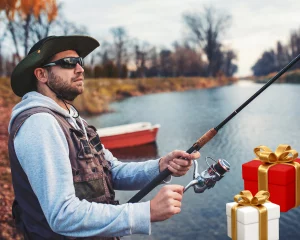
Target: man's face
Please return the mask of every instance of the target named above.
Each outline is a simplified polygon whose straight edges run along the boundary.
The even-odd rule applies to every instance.
[[[48,72],[48,84],[50,88],[54,90],[56,94],[61,95],[65,100],[72,101],[80,94],[82,94],[84,90],[84,70],[78,63],[74,69],[66,69],[59,66],[51,66]],[[51,60],[51,62],[67,57],[79,57],[75,51],[71,50],[67,50],[56,54]]]

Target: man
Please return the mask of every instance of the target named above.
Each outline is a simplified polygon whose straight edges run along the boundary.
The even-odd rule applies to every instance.
[[[121,163],[102,145],[94,127],[88,125],[78,114],[71,102],[84,91],[84,79],[83,58],[100,45],[95,39],[85,36],[52,36],[41,40],[32,47],[29,53],[16,67],[11,77],[11,85],[15,94],[22,97],[22,101],[14,107],[9,127],[10,136],[9,143],[9,150],[15,196],[13,207],[13,212],[17,224],[24,233],[25,239],[65,239],[69,238],[100,239],[115,239],[119,236],[134,234],[151,234],[151,222],[163,221],[180,212],[183,187],[178,185],[165,185],[151,201],[131,204],[119,204],[114,198],[114,189],[121,190],[137,190],[142,188],[163,170],[167,168],[176,176],[182,176],[188,171],[194,159],[199,157],[200,153],[189,154],[183,151],[176,150],[159,159],[140,163]]]

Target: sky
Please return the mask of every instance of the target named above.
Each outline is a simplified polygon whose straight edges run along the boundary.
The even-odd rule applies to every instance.
[[[152,46],[173,50],[172,44],[176,41],[183,42],[184,38],[188,35],[188,31],[183,21],[182,14],[189,12],[203,12],[203,8],[211,6],[218,12],[231,15],[231,25],[221,40],[224,46],[234,50],[238,57],[237,61],[238,69],[236,76],[240,77],[252,75],[251,68],[260,57],[264,51],[268,50],[275,49],[277,41],[281,41],[282,44],[287,45],[292,31],[300,31],[300,0],[225,0],[109,0],[56,0],[60,3],[63,3],[63,13],[66,19],[79,25],[83,25],[87,28],[89,35],[95,38],[101,43],[105,41],[112,42],[110,29],[116,27],[124,27],[131,38],[137,39],[141,42],[147,42]],[[4,50],[10,51],[11,47],[11,43],[7,42],[4,46]]]
[[[75,22],[80,25],[84,25],[88,28],[89,34],[101,42],[104,40],[109,40],[109,29],[113,27],[121,26],[125,27],[129,35],[138,39],[159,47],[172,48],[173,41],[182,41],[187,32],[182,19],[183,12],[190,12],[201,11],[204,6],[213,6],[217,11],[226,12],[232,16],[232,21],[231,26],[223,38],[223,43],[237,52],[239,69],[236,76],[244,76],[252,74],[251,68],[265,50],[275,49],[278,39],[284,44],[288,44],[289,38],[291,31],[300,29],[300,0],[253,0],[248,1],[238,0],[109,0],[62,0],[59,2],[64,2],[64,12],[67,19]]]

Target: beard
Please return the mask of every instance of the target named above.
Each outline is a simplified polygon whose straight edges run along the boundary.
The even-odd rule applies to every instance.
[[[56,75],[51,71],[49,71],[48,87],[56,94],[58,98],[61,98],[69,101],[73,101],[77,96],[83,93],[83,90],[84,88],[82,84],[80,88],[79,87],[75,87],[71,85],[75,80],[83,75],[84,74],[80,74],[79,76],[72,78],[71,77],[71,82],[63,81],[65,80],[61,77]]]

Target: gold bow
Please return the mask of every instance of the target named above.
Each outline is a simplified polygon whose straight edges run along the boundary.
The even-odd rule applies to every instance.
[[[263,164],[259,166],[258,171],[258,190],[263,190],[268,191],[268,172],[269,168],[277,164],[283,164],[295,166],[294,167],[296,171],[295,195],[295,207],[300,206],[300,191],[297,186],[300,186],[300,164],[294,161],[298,156],[298,151],[294,150],[288,145],[280,144],[275,151],[275,153],[268,147],[262,145],[254,148],[254,152],[259,159]]]
[[[290,145],[280,144],[275,151],[275,153],[273,153],[271,149],[266,146],[262,145],[258,146],[259,147],[254,148],[254,152],[259,159],[261,161],[265,163],[288,163],[293,162],[298,156],[298,151],[291,149]]]
[[[247,190],[245,190],[240,192],[240,194],[235,195],[234,200],[237,204],[231,208],[231,226],[232,240],[236,240],[237,238],[237,215],[236,213],[238,208],[247,206],[251,206],[257,208],[259,212],[259,239],[262,240],[267,240],[268,238],[268,215],[267,208],[261,204],[267,203],[270,195],[269,192],[265,191],[260,191],[253,197],[252,193]]]

